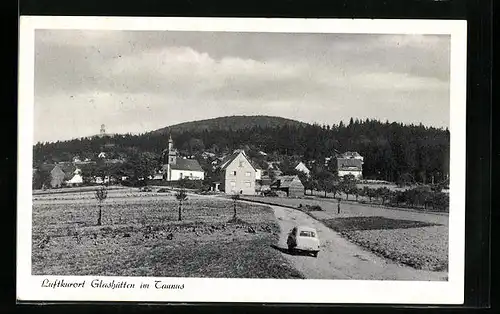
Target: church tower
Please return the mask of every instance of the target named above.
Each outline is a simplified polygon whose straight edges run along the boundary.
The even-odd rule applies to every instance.
[[[171,165],[175,165],[177,160],[177,152],[173,146],[173,141],[171,136],[170,134],[168,142],[168,146],[163,152],[163,165],[164,177],[167,181],[171,181]]]
[[[176,164],[177,153],[176,151],[173,147],[173,141],[171,135],[169,136],[168,147],[168,162],[166,163],[173,165],[171,164]]]

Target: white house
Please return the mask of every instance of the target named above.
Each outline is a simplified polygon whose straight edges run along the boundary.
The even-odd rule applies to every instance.
[[[222,187],[227,194],[232,194],[236,193],[246,195],[255,195],[256,193],[255,187],[257,171],[248,158],[243,150],[236,150],[221,163],[220,168],[223,172],[223,180]]]
[[[299,162],[295,168],[294,169],[298,171],[300,171],[304,173],[308,176],[310,175],[310,171],[303,162]]]
[[[181,179],[200,180],[204,180],[204,171],[197,160],[193,159],[180,158],[177,156],[177,152],[173,147],[173,141],[170,136],[168,144],[168,148],[164,152],[163,159],[164,159],[162,168],[164,175],[164,179],[167,181],[177,181]]]
[[[347,175],[353,175],[357,179],[362,179],[362,166],[364,162],[362,157],[359,153],[355,152],[346,152],[337,158],[337,169],[339,177],[343,177]]]
[[[65,183],[70,186],[75,186],[83,184],[82,172],[81,169],[77,168],[73,171],[73,177],[72,175],[71,179],[67,180]]]
[[[75,174],[70,180],[66,181],[66,184],[70,186],[75,186],[83,184],[83,179],[81,175],[79,174]]]
[[[100,176],[96,176],[95,178],[94,176],[94,182],[98,184],[109,183],[110,181],[110,180],[109,176],[104,176],[104,178]]]

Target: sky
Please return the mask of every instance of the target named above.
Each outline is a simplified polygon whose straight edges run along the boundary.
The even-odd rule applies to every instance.
[[[439,127],[449,127],[450,99],[450,35],[315,34],[159,31],[61,30],[35,30],[35,69],[34,142],[65,140],[98,134],[101,124],[105,124],[107,133],[142,133],[178,123],[230,115],[265,115],[278,116],[306,122],[332,125],[352,118],[385,120]]]

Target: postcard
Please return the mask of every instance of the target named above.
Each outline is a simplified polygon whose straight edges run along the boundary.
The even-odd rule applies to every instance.
[[[434,304],[462,304],[464,299],[465,189],[466,20],[432,20],[97,17],[20,16],[17,233],[17,301],[252,302],[265,303]]]

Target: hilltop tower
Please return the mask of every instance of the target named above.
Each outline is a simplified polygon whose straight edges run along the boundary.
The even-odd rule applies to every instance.
[[[105,128],[105,124],[101,124],[100,132],[99,136],[102,137],[104,137],[106,134]]]

